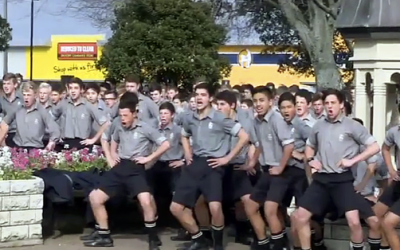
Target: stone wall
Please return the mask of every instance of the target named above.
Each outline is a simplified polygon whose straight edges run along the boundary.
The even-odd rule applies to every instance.
[[[30,180],[24,180],[0,181],[0,249],[3,247],[13,247],[22,246],[43,244],[42,233],[43,199],[44,183],[42,179],[38,178],[35,178]]]

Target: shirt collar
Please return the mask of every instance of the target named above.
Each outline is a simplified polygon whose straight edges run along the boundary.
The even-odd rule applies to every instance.
[[[34,112],[32,111],[38,110],[38,105],[39,105],[37,101],[35,101],[35,102],[30,109],[26,109],[28,113],[30,112]]]
[[[173,123],[171,123],[164,127],[162,127],[161,122],[159,125],[159,129],[162,130],[168,130],[166,129],[171,130],[172,130],[173,126]]]
[[[272,107],[264,116],[262,120],[267,121],[265,122],[269,122],[270,119],[273,114],[274,113],[276,112]]]
[[[333,121],[329,120],[329,119],[326,115],[324,119],[330,123],[342,123],[345,117],[346,116],[342,113],[340,113],[338,117]]]
[[[208,118],[213,119],[216,111],[215,110],[214,108],[210,108],[210,110],[206,117],[202,118],[204,119]],[[193,112],[194,117],[199,120],[200,120],[200,118],[198,112]]]

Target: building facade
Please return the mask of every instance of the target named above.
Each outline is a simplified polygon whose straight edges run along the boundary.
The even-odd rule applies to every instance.
[[[105,72],[101,72],[95,68],[95,60],[101,56],[101,46],[105,41],[105,35],[53,35],[49,41],[43,44],[34,44],[33,51],[32,78],[36,81],[59,81],[62,76],[76,76],[85,81],[103,81]],[[227,58],[232,66],[232,70],[230,76],[224,79],[233,85],[250,83],[254,85],[264,85],[269,82],[273,82],[277,85],[285,85],[300,84],[303,82],[314,82],[314,77],[301,77],[285,73],[278,73],[279,62],[285,58],[286,54],[266,54],[262,51],[266,48],[261,45],[226,45],[221,47],[219,52],[221,56]],[[31,72],[30,48],[25,46],[11,46],[8,51],[6,60],[2,52],[3,60],[0,61],[0,69],[4,75],[5,71],[22,74],[25,79],[29,79]],[[7,67],[4,66],[7,61]]]

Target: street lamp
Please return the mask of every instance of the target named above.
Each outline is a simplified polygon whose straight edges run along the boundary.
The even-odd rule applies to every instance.
[[[40,1],[38,0],[31,0],[31,6],[30,27],[31,25],[30,30],[30,81],[33,81],[33,50],[34,32],[34,1]]]

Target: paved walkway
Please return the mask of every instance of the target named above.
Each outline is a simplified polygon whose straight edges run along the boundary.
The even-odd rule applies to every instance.
[[[84,247],[79,239],[79,235],[65,235],[57,239],[50,239],[46,240],[44,245],[37,246],[25,247],[10,248],[10,250],[89,250],[93,248]],[[117,248],[119,250],[148,250],[148,245],[146,241],[146,236],[142,235],[122,234],[124,235],[113,235],[114,243],[114,248]],[[179,242],[173,242],[169,239],[172,233],[167,232],[160,235],[163,245],[161,246],[161,250],[176,250]],[[225,249],[234,250],[248,250],[249,247],[232,242],[233,238],[229,238],[226,240],[230,241]],[[100,249],[106,249],[105,247]]]

